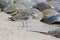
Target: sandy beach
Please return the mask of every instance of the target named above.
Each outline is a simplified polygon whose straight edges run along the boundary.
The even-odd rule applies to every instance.
[[[22,21],[10,21],[9,22],[8,17],[12,17],[11,16],[3,12],[1,12],[0,15],[0,40],[60,40],[60,38],[58,38],[47,35],[41,33],[31,32],[32,31],[37,31],[44,32],[48,32],[50,30],[55,29],[59,29],[60,27],[60,25],[51,25],[43,23],[37,20],[27,20],[28,26],[26,27],[22,27]]]

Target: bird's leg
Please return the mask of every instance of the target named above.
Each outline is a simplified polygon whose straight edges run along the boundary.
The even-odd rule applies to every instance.
[[[26,20],[25,25],[26,23],[26,27],[28,27],[28,24]]]
[[[27,21],[24,21],[24,27],[27,27],[28,26]]]
[[[22,23],[23,27],[25,27],[24,20]]]
[[[28,24],[26,20],[22,22],[23,28],[25,28],[25,30],[28,26]]]

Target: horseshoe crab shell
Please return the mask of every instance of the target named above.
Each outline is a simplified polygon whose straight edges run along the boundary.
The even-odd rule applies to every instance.
[[[43,17],[42,11],[41,13],[39,10],[35,9],[26,9],[21,12],[12,17],[11,19],[17,20],[20,19],[37,19],[41,20]]]
[[[53,9],[46,9],[42,11],[42,12],[44,16],[55,13],[59,13],[55,10]]]
[[[38,3],[32,7],[35,8],[41,11],[45,10],[46,9],[54,9],[54,7],[52,7],[52,6],[45,3]]]
[[[60,14],[59,13],[56,13],[48,15],[43,18],[43,22],[50,24],[59,24],[60,22]]]

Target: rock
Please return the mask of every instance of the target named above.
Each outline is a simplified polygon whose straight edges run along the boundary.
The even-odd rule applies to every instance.
[[[58,13],[53,13],[55,14],[51,14],[44,17],[42,21],[49,24],[60,24],[60,14]]]
[[[20,11],[26,9],[26,7],[24,5],[20,4],[14,4],[12,5],[11,5],[5,8],[4,11],[9,14],[12,13],[16,12],[18,9]]]
[[[54,6],[55,10],[60,11],[60,2],[58,1],[49,1],[48,3],[53,6]]]
[[[51,30],[47,33],[50,35],[60,38],[60,29],[54,29],[56,30]]]
[[[41,11],[45,10],[46,9],[53,9],[52,6],[45,3],[38,3],[34,6],[32,7],[35,8]]]
[[[56,10],[52,9],[46,9],[42,11],[43,15],[46,16],[50,14],[58,13]]]
[[[0,0],[0,7],[2,10],[6,7],[12,4],[13,4],[13,0]]]

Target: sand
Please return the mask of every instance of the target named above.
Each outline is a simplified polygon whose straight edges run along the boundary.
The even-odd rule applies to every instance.
[[[37,20],[27,20],[28,26],[26,27],[27,26],[23,27],[22,26],[22,21],[10,21],[9,22],[8,17],[12,17],[11,16],[3,12],[0,14],[0,40],[60,40],[60,38],[56,38],[51,36],[39,33],[33,32],[30,31],[35,31],[48,32],[49,30],[56,29],[60,28],[60,26],[56,25],[49,25],[41,22]]]

